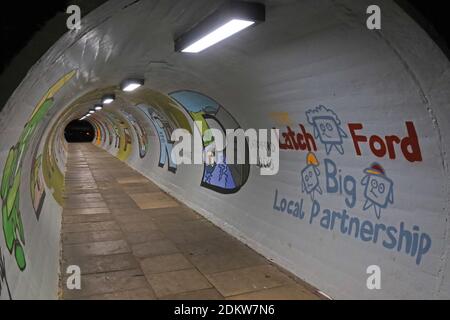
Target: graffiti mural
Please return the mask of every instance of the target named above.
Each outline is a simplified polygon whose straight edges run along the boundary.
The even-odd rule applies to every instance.
[[[102,143],[103,137],[103,133],[100,124],[98,123],[94,120],[92,120],[92,124],[94,128],[95,133],[95,137],[94,142],[95,140],[95,144],[100,145]]]
[[[306,165],[300,173],[301,190],[308,198],[293,199],[286,196],[277,188],[274,192],[273,212],[285,214],[311,225],[316,225],[324,230],[335,232],[365,243],[370,242],[386,249],[405,254],[415,259],[416,265],[420,265],[432,246],[431,236],[417,225],[409,225],[404,220],[394,224],[387,224],[395,220],[382,221],[382,211],[386,210],[394,204],[394,182],[388,176],[383,166],[376,161],[361,171],[339,165],[339,157],[331,153],[334,148],[340,156],[344,151],[344,145],[347,135],[343,128],[344,124],[332,110],[322,106],[306,112],[306,117],[314,132],[314,137],[303,124],[299,123],[300,133],[295,133],[290,127],[292,123],[287,124],[287,131],[280,136],[280,149],[287,152],[296,151],[309,151],[306,160]],[[413,122],[405,122],[407,136],[402,138],[396,135],[386,135],[384,139],[378,134],[363,134],[364,125],[360,123],[347,123],[356,157],[360,157],[362,153],[361,144],[368,143],[367,154],[379,158],[388,158],[392,161],[402,161],[407,164],[422,161],[422,157],[419,138]],[[324,146],[327,156],[320,164],[312,150],[318,149],[315,139]],[[327,206],[329,199],[333,199],[331,208]],[[289,115],[283,115],[283,119],[289,119]],[[405,245],[405,239],[412,239]],[[399,150],[395,149],[397,143]]]
[[[202,123],[203,148],[205,153],[213,154],[217,163],[207,164],[204,165],[204,172],[201,184],[204,187],[220,193],[229,194],[238,192],[245,184],[249,176],[250,168],[248,164],[237,165],[227,164],[226,149],[220,152],[216,150],[215,143],[211,136],[204,135],[205,131],[212,128],[220,130],[225,135],[227,129],[237,129],[241,127],[228,111],[212,99],[200,93],[192,91],[177,91],[169,95],[180,104],[189,114],[194,122],[198,121]],[[245,148],[248,150],[248,143]]]
[[[172,160],[171,153],[173,148],[174,142],[171,138],[174,127],[164,115],[151,107],[139,106],[139,109],[143,112],[153,125],[157,133],[159,140],[160,144],[160,148],[159,167],[164,168],[167,163],[169,172],[176,173],[177,169],[176,163]]]
[[[2,296],[4,291],[6,291],[6,293],[9,299],[12,300],[12,298],[8,281],[6,273],[6,264],[4,255],[3,255],[1,247],[0,248],[0,297]]]
[[[136,134],[138,142],[139,148],[139,155],[141,159],[145,157],[147,153],[148,149],[148,140],[146,131],[135,118],[134,116],[124,110],[121,110],[122,113],[132,126]]]
[[[394,183],[386,175],[384,170],[382,166],[376,163],[374,163],[368,168],[363,171],[367,175],[362,179],[361,183],[365,188],[364,195],[366,199],[363,209],[365,211],[373,207],[377,218],[380,219],[381,215],[381,209],[386,209],[388,205],[394,203],[394,194],[393,189]]]
[[[130,132],[130,128],[126,120],[122,118],[122,116],[111,111],[108,111],[103,113],[109,120],[113,127],[113,132],[115,136],[115,148],[118,149],[117,156],[120,160],[125,161],[130,155],[132,151],[132,137]]]
[[[64,176],[63,172],[64,164],[59,164],[59,158],[67,151],[63,149],[61,140],[57,134],[59,128],[55,125],[50,132],[47,140],[44,146],[43,157],[43,166],[42,164],[44,178],[47,186],[52,191],[52,195],[55,200],[58,204],[62,206],[63,202],[63,196]]]
[[[100,145],[102,144],[106,144],[107,142],[107,134],[108,136],[107,130],[108,130],[106,126],[103,122],[100,122],[98,123],[102,136],[100,140]]]
[[[125,140],[123,152],[127,152],[128,148],[131,147],[132,141],[131,135],[129,127],[125,127],[123,128],[124,132]]]
[[[89,120],[93,126],[95,131],[95,135],[94,140],[97,145],[101,145],[105,143],[106,143],[106,134],[107,136],[106,130],[104,124],[96,119],[93,118]]]
[[[114,147],[117,149],[121,148],[120,147],[120,132],[118,126],[117,126],[113,123],[114,140]]]
[[[339,118],[335,112],[328,108],[322,105],[306,112],[308,123],[314,127],[314,134],[315,138],[320,140],[325,147],[327,156],[329,155],[334,147],[340,155],[344,154],[343,141],[344,138],[347,138],[347,135],[341,126],[341,122]]]
[[[107,141],[108,145],[108,146],[112,146],[114,137],[112,133],[116,131],[112,128],[114,127],[109,118],[108,117],[104,117],[104,121],[102,121],[103,126],[104,124],[105,136],[105,144]],[[108,137],[108,139],[106,139],[106,134]]]
[[[27,122],[17,143],[9,151],[3,172],[1,187],[2,211],[2,215],[3,229],[6,245],[9,252],[14,255],[19,269],[23,271],[26,267],[26,262],[24,246],[25,246],[25,237],[20,208],[20,189],[22,173],[22,165],[29,146],[37,128],[49,110],[53,107],[54,96],[75,74],[75,70],[63,76],[57,83],[55,83],[36,106],[31,116]]]
[[[32,165],[30,189],[31,193],[32,203],[38,221],[41,214],[43,204],[46,196],[45,191],[44,183],[43,179],[41,175],[42,159],[42,154],[37,157],[38,158],[34,157],[33,160]]]
[[[314,201],[316,192],[319,194],[324,194],[320,186],[319,181],[320,172],[319,167],[319,162],[313,152],[307,155],[307,167],[302,170],[301,177],[302,192],[310,195],[312,200]]]

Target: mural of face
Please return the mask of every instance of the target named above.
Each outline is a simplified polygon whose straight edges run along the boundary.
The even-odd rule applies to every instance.
[[[319,130],[319,136],[322,143],[327,144],[341,144],[343,141],[341,134],[340,136],[339,127],[334,118],[330,117],[321,117],[314,120],[316,126]]]
[[[384,169],[380,165],[375,163],[376,164],[372,164],[370,168],[365,169],[366,176],[361,181],[362,185],[365,186],[364,196],[366,200],[363,209],[365,211],[372,207],[373,207],[377,218],[380,219],[381,215],[381,209],[387,208],[389,204],[394,204],[394,197],[393,188],[394,184],[385,174]]]
[[[32,204],[35,211],[36,217],[39,220],[46,194],[45,193],[45,189],[43,180],[41,177],[42,155],[37,156],[39,157],[33,159],[31,177],[31,188]]]
[[[332,110],[325,107],[321,105],[315,109],[309,110],[306,112],[308,123],[314,127],[314,132],[315,138],[318,138],[325,147],[328,156],[331,152],[334,147],[340,154],[344,154],[343,143],[343,139],[348,137],[345,132],[341,127],[341,122],[337,115]]]
[[[319,183],[318,177],[320,174],[319,170],[315,167],[311,165],[307,166],[302,172],[302,177],[305,190],[308,194],[312,193],[317,187]]]
[[[302,192],[309,194],[314,202],[316,192],[320,194],[323,193],[319,183],[320,170],[319,169],[319,163],[316,157],[312,152],[307,155],[307,167],[304,168],[301,173],[301,180]]]

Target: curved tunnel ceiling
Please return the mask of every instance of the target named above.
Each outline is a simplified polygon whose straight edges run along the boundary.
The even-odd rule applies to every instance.
[[[94,142],[151,179],[164,189],[258,251],[335,298],[445,298],[450,296],[450,284],[447,252],[449,244],[449,179],[448,164],[450,125],[449,61],[422,29],[391,1],[383,1],[383,30],[370,32],[365,26],[368,1],[266,1],[267,16],[265,22],[196,56],[175,53],[173,39],[217,8],[223,1],[199,0],[191,1],[143,1],[110,1],[86,17],[81,30],[70,32],[60,39],[32,69],[3,109],[0,119],[1,145],[0,165],[4,168],[2,182],[2,207],[4,243],[0,242],[8,267],[8,279],[15,296],[52,296],[56,285],[59,228],[67,145],[63,137],[64,128],[70,121],[82,117],[105,94],[116,93],[116,100],[89,118],[97,133]],[[169,156],[171,148],[170,133],[177,128],[195,130],[194,120],[224,128],[280,128],[280,171],[277,176],[261,177],[256,166],[240,165],[215,168],[173,165]],[[371,264],[380,264],[388,280],[382,293],[365,290],[366,268]],[[144,87],[132,93],[123,93],[118,86],[122,80],[135,77],[147,79]],[[316,186],[304,184],[304,172],[317,176]],[[44,283],[35,277],[45,269],[51,281]],[[368,186],[377,183],[377,199],[368,194]],[[44,254],[55,264],[50,268],[38,258]],[[331,136],[325,137],[324,125],[331,126]],[[42,242],[50,243],[43,252]],[[205,149],[211,141],[204,141]]]

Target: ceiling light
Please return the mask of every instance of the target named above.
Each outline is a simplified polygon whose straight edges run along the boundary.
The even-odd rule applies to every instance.
[[[192,44],[188,47],[182,50],[182,52],[189,53],[196,53],[200,52],[213,45],[250,26],[254,24],[254,21],[250,21],[234,19],[227,23],[196,42]]]
[[[257,3],[237,1],[232,1],[227,3],[214,13],[202,21],[189,31],[180,37],[175,42],[175,50],[179,52],[190,53],[198,53],[247,28],[257,23],[265,21],[265,7],[262,3]]]
[[[113,94],[108,94],[110,95],[106,95],[102,97],[102,103],[105,104],[110,104],[115,101],[115,95]]]
[[[95,112],[95,110],[89,110],[89,114],[94,114]]]
[[[86,116],[84,116],[78,120],[82,121],[86,119]]]
[[[103,109],[103,106],[100,104],[98,104],[94,106],[95,111],[99,111]]]
[[[124,81],[123,81],[121,85],[121,90],[127,92],[131,92],[142,86],[144,84],[144,80],[142,79],[128,79]]]

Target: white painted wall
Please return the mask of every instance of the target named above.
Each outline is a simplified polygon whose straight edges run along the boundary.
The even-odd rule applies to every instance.
[[[160,1],[146,0],[127,7],[128,1],[111,1],[87,17],[81,31],[68,33],[37,64],[11,98],[0,117],[1,143],[0,166],[4,166],[7,151],[17,139],[30,112],[52,83],[75,68],[78,75],[55,96],[57,103],[53,113],[71,105],[77,117],[87,110],[104,88],[114,86],[128,76],[144,76],[147,84],[140,95],[121,95],[117,105],[110,107],[117,112],[125,107],[149,133],[149,154],[143,159],[136,157],[137,141],[133,141],[134,152],[127,162],[172,194],[260,252],[334,298],[341,299],[450,298],[450,288],[448,256],[449,242],[449,175],[448,166],[450,119],[449,61],[419,26],[391,1],[378,1],[382,11],[382,31],[367,31],[365,11],[370,2],[344,0],[266,1],[268,21],[197,56],[173,53],[173,34],[184,30],[216,7],[221,1]],[[309,194],[301,192],[301,172],[307,165],[305,151],[281,151],[280,174],[270,177],[260,177],[258,168],[252,165],[249,179],[239,192],[227,196],[201,187],[202,167],[180,166],[174,174],[158,167],[159,143],[153,127],[134,105],[149,102],[142,93],[150,89],[166,94],[180,90],[195,90],[213,98],[231,114],[243,128],[270,128],[275,126],[285,133],[288,125],[298,133],[302,124],[309,133],[314,134],[314,128],[308,121],[306,112],[322,105],[335,111],[348,138],[343,139],[343,155],[335,147],[327,154],[325,145],[317,138],[315,155],[319,161],[321,194],[316,194],[315,199],[320,206],[320,215],[309,223],[313,203]],[[365,241],[342,233],[339,227],[329,231],[319,225],[324,209],[340,212],[344,211],[359,221],[399,229],[401,222],[410,232],[416,225],[423,239],[431,239],[431,246],[416,264],[417,255],[385,248],[382,241],[392,241],[382,230],[377,241]],[[399,146],[395,147],[396,159],[375,156],[365,144],[361,144],[362,156],[357,156],[348,124],[362,123],[364,135],[407,137],[406,122],[413,122],[423,160],[413,163],[404,158]],[[30,270],[19,272],[4,245],[0,242],[7,264],[7,275],[14,297],[52,297],[51,282],[37,284],[35,278],[43,272],[43,262],[31,255],[51,255],[46,261],[55,268],[57,261],[55,253],[31,245],[26,249],[30,257]],[[361,181],[372,162],[378,162],[385,171],[385,176],[393,182],[393,199],[377,218],[373,207],[363,210],[366,199]],[[57,208],[49,199],[45,206],[53,208],[44,214],[53,222],[34,222],[24,199],[21,204],[27,236],[33,244],[48,240],[47,231],[58,230]],[[353,208],[345,204],[345,194],[334,193],[326,187],[326,158],[334,162],[343,176],[352,176],[356,184],[356,200]],[[303,203],[305,219],[299,219],[275,210],[282,198]],[[366,267],[374,264],[381,267],[382,290],[372,292],[366,288]],[[113,155],[117,151],[105,145]],[[50,242],[55,246],[56,237]]]

